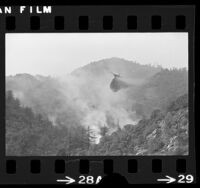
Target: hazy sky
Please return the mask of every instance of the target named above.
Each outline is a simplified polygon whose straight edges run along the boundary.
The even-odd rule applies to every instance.
[[[27,73],[35,75],[37,74],[57,76],[66,74],[81,66],[85,65],[91,62],[107,58],[116,57],[124,58],[124,59],[136,61],[141,64],[147,64],[160,65],[166,68],[170,68],[175,67],[179,68],[184,67],[188,67],[188,33],[75,33],[53,33],[49,34],[45,33],[35,34],[26,34],[22,33],[20,34],[6,34],[6,75],[14,75],[18,73]]]

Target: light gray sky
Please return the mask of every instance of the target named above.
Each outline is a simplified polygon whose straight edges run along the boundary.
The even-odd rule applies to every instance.
[[[147,64],[160,65],[166,68],[176,67],[177,68],[188,67],[188,33],[61,33],[42,33],[36,34],[20,33],[18,34],[6,34],[6,75],[14,75],[18,73],[27,73],[37,75],[35,74],[58,76],[62,76],[71,72],[75,69],[85,65],[91,62],[107,58],[116,57],[124,58],[124,59],[136,61],[141,64]]]

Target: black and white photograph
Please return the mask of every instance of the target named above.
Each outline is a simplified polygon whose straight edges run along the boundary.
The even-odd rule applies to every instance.
[[[6,95],[6,136],[6,156],[152,156],[189,155],[189,140],[188,131],[189,127],[188,96],[188,33],[184,32],[152,33],[138,33],[7,33],[5,37]]]

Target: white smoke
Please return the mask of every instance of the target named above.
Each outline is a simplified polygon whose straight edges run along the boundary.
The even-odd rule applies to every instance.
[[[70,74],[60,78],[51,78],[42,77],[39,79],[31,79],[34,84],[27,82],[27,78],[22,76],[20,78],[17,89],[9,88],[14,91],[15,97],[19,98],[23,105],[31,107],[34,112],[43,114],[48,116],[53,125],[71,126],[82,125],[87,129],[88,127],[92,130],[96,137],[95,143],[98,143],[100,139],[100,127],[108,127],[108,135],[120,128],[128,124],[136,125],[138,118],[132,108],[133,99],[127,96],[127,88],[114,92],[110,88],[110,84],[113,78],[113,75],[107,72],[97,75],[93,73],[81,70],[80,70],[78,75],[76,74]]]
[[[63,86],[62,91],[65,95],[68,102],[70,102],[73,107],[81,114],[81,125],[85,127],[85,128],[89,127],[93,132],[95,134],[96,138],[95,142],[98,143],[101,137],[100,134],[100,128],[105,126],[109,128],[109,132],[110,134],[118,128],[118,127],[123,128],[124,125],[129,124],[135,125],[138,121],[137,117],[134,111],[130,111],[129,107],[130,103],[127,100],[126,94],[126,90],[121,90],[117,92],[113,92],[110,88],[110,84],[112,77],[96,80],[91,80],[91,77],[85,75],[81,77],[73,76],[74,75],[69,75],[60,80]],[[108,120],[109,116],[112,120],[112,123],[109,123]]]

